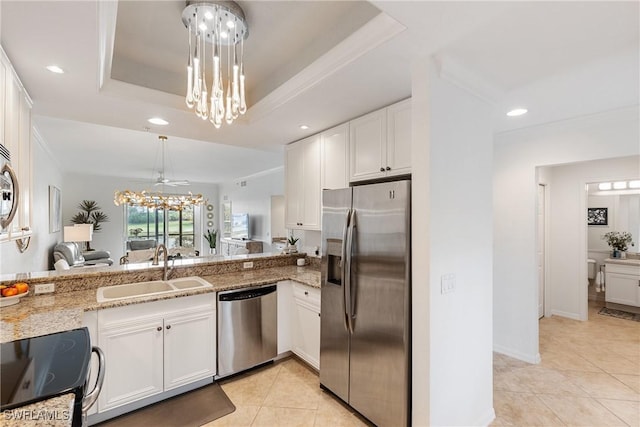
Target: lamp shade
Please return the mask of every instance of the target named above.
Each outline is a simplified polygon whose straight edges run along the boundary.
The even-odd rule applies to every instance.
[[[92,240],[93,228],[93,224],[79,224],[72,226],[64,226],[64,242],[86,242]]]

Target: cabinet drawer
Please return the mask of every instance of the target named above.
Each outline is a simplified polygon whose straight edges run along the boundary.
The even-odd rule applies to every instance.
[[[609,263],[605,263],[606,273],[612,273],[632,275],[639,276],[640,279],[640,266],[636,265],[628,265]]]
[[[310,308],[320,314],[320,290],[312,287],[301,284],[293,283],[293,295],[297,302]]]

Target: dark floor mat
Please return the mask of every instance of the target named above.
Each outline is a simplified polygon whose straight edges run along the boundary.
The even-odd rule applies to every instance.
[[[99,424],[100,427],[136,427],[143,426],[166,427],[198,427],[235,411],[235,407],[221,388],[216,382],[204,387],[146,407]]]
[[[618,318],[640,322],[640,314],[632,313],[620,310],[603,307],[598,313],[602,315],[605,315]]]

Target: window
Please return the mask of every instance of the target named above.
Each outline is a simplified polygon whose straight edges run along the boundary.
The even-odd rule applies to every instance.
[[[193,207],[186,208],[181,211],[165,211],[161,209],[157,209],[138,206],[129,206],[126,206],[126,216],[127,220],[126,229],[127,239],[132,240],[145,240],[152,239],[156,240],[158,244],[164,243],[168,248],[179,246],[186,247],[194,247],[194,211]],[[165,221],[167,228],[165,234]]]

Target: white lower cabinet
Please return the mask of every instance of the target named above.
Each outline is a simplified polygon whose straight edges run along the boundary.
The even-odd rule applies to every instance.
[[[636,307],[640,307],[640,267],[631,265],[623,265],[610,263],[606,263],[606,275],[605,279],[606,287],[605,300],[608,302]]]
[[[320,366],[319,362],[320,352],[320,290],[301,284],[293,283],[293,297],[294,303],[291,326],[292,331],[292,351],[301,358],[315,368],[319,370]]]
[[[103,412],[216,375],[216,331],[215,294],[212,293],[102,310],[98,311],[98,342],[105,354],[106,366],[105,380],[98,402],[98,412]]]

